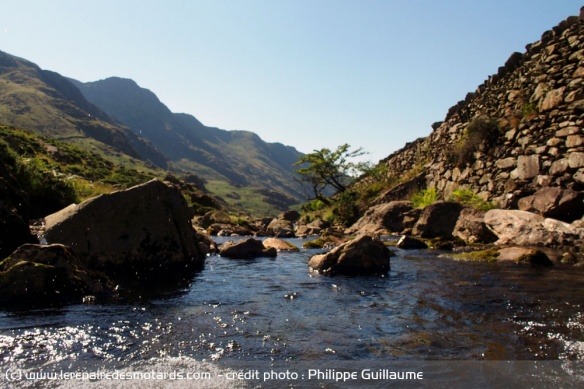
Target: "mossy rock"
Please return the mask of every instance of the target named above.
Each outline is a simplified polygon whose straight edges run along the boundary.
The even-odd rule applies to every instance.
[[[495,248],[483,250],[462,253],[456,254],[449,254],[448,257],[452,258],[459,261],[478,262],[497,262],[499,255],[499,250]]]

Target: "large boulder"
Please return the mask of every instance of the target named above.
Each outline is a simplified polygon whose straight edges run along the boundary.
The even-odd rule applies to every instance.
[[[567,222],[571,222],[584,216],[584,193],[575,191],[571,189],[565,189],[558,187],[544,187],[535,192],[533,195],[521,198],[518,203],[519,209],[525,211],[538,213],[545,217],[549,217]]]
[[[284,238],[289,238],[295,236],[294,227],[293,222],[288,220],[279,218],[274,218],[267,227],[266,231],[268,236]]]
[[[483,243],[494,243],[498,238],[487,226],[484,220],[484,216],[486,212],[468,207],[462,208],[462,210],[456,223],[452,234],[453,236],[461,239],[468,244]]]
[[[571,225],[558,220],[547,218],[537,214],[519,210],[509,210],[495,209],[487,212],[484,217],[486,225],[499,238],[495,243],[499,245],[538,246],[569,245],[580,239],[583,231]]]
[[[368,235],[363,235],[332,249],[329,253],[312,256],[309,261],[308,265],[311,270],[324,274],[330,275],[341,274],[350,275],[373,274],[382,274],[387,273],[390,269],[390,257],[394,255],[382,242]]]
[[[361,218],[344,232],[349,235],[374,234],[381,232],[401,232],[404,228],[403,220],[405,214],[412,210],[412,203],[409,201],[393,201],[370,207]]]
[[[71,249],[63,245],[48,245],[26,244],[21,246],[8,257],[0,263],[0,301],[7,303],[33,303],[37,304],[71,302],[75,301],[81,302],[84,297],[91,296],[95,298],[109,297],[114,295],[114,286],[105,276],[86,270],[79,259]]]
[[[418,220],[413,229],[413,234],[424,238],[445,237],[452,236],[456,224],[463,207],[460,203],[452,202],[439,201],[424,208]]]
[[[153,180],[129,189],[95,197],[77,205],[73,205],[45,218],[46,229],[45,236],[48,243],[60,243],[72,247],[76,253],[83,257],[91,268],[103,269],[112,274],[124,274],[147,273],[171,275],[160,271],[194,269],[200,268],[204,263],[204,257],[198,249],[197,235],[191,224],[188,206],[184,198],[178,190],[158,180]]]
[[[223,244],[220,248],[220,256],[235,259],[252,259],[258,257],[277,257],[277,250],[272,247],[266,248],[261,240],[257,240],[253,238],[248,239],[237,242],[230,241]]]

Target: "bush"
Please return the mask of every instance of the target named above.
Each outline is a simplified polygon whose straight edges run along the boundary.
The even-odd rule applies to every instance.
[[[430,187],[414,194],[411,199],[412,203],[415,208],[423,208],[427,206],[432,204],[438,200],[438,195],[437,191],[435,187]]]

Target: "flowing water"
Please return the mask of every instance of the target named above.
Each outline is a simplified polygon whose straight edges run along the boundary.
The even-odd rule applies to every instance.
[[[445,385],[453,379],[451,372],[471,361],[476,364],[462,369],[468,373],[481,361],[531,361],[527,369],[537,369],[537,363],[552,360],[579,383],[582,378],[579,372],[569,371],[572,362],[584,359],[584,268],[574,267],[535,268],[515,265],[458,262],[427,251],[404,251],[396,249],[397,256],[391,259],[391,270],[386,276],[354,277],[328,277],[309,273],[307,260],[320,250],[304,250],[294,253],[280,253],[276,259],[232,260],[215,256],[208,257],[205,267],[182,289],[157,298],[103,305],[72,305],[58,308],[22,311],[0,309],[0,383],[23,387],[72,387],[85,386],[118,387],[128,373],[149,372],[139,386],[168,387],[225,387],[280,387],[284,384],[299,387],[338,387],[358,381],[349,376],[341,380],[341,371],[354,372],[362,379],[363,370],[370,369],[379,376],[372,380],[383,388],[387,383],[386,366],[423,370]],[[86,373],[85,379],[63,379],[63,372]],[[487,364],[480,364],[484,375],[471,373],[471,379],[492,375]],[[292,243],[301,247],[303,240],[291,239]],[[521,366],[505,364],[512,371]],[[115,372],[118,376],[112,378],[103,374]],[[492,367],[499,372],[501,364]],[[62,374],[47,378],[46,374]]]

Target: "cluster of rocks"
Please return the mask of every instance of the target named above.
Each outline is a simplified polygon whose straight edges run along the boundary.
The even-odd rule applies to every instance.
[[[352,226],[344,232],[351,235],[370,234],[378,235],[401,234],[405,236],[413,235],[423,238],[454,237],[464,244],[494,244],[504,246],[582,246],[584,241],[584,224],[581,218],[571,223],[543,216],[539,214],[520,210],[493,209],[488,211],[482,211],[454,202],[439,201],[422,209],[414,209],[410,201],[394,201],[372,207]],[[424,248],[425,244],[409,238],[397,245],[403,248]]]
[[[421,172],[415,178],[388,192],[378,200],[377,204],[405,198],[414,191],[428,187],[436,187],[444,199],[449,199],[454,190],[460,188],[470,189],[486,201],[491,201],[505,209],[518,209],[571,222],[583,217],[584,179],[584,41],[584,16],[569,18],[553,29],[544,33],[540,41],[528,45],[525,53],[515,53],[499,71],[449,111],[445,121],[433,125],[434,131],[426,138],[421,138],[407,145],[383,161],[391,177],[404,177],[409,172]],[[492,132],[474,145],[469,145],[468,127],[479,118],[492,119],[497,125],[484,130]],[[465,148],[470,151],[467,159],[461,161],[457,152]]]

